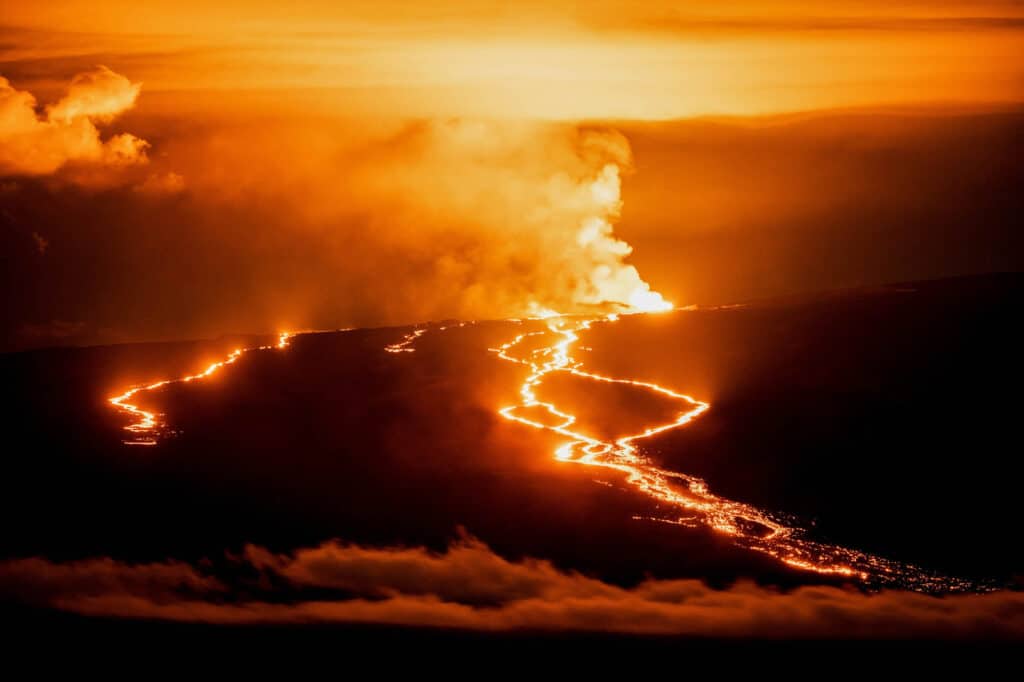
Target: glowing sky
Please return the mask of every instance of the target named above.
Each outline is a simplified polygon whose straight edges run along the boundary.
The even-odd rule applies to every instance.
[[[143,4],[118,0],[99,3],[69,0],[49,3],[16,3],[5,9],[0,72],[17,85],[37,92],[56,87],[75,73],[100,63],[143,83],[152,102],[172,102],[179,107],[202,106],[201,92],[243,90],[277,94],[260,100],[260,107],[322,107],[347,113],[462,114],[556,118],[667,118],[718,113],[743,114],[897,103],[1020,101],[1024,92],[1024,4],[1017,2],[741,2],[518,2],[294,2],[290,3],[161,1]]]

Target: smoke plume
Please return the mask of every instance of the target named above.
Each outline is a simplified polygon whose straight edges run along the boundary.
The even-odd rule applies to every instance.
[[[424,132],[427,155],[418,157],[403,173],[412,173],[404,192],[414,203],[408,208],[414,213],[433,215],[447,211],[466,223],[467,237],[478,240],[477,252],[469,262],[453,262],[446,268],[467,266],[476,280],[494,288],[495,292],[481,291],[482,297],[496,294],[507,303],[507,313],[547,311],[569,312],[598,307],[632,310],[659,310],[671,307],[641,279],[635,267],[624,262],[633,249],[613,235],[613,223],[622,207],[620,174],[632,164],[628,141],[616,131],[559,126],[545,127],[459,121],[430,125]],[[402,168],[391,168],[390,177],[403,175]],[[425,184],[428,192],[416,192],[417,184]]]
[[[248,232],[234,235],[235,244],[252,239],[252,231],[265,223],[296,241],[345,243],[336,255],[334,282],[348,304],[373,306],[373,318],[324,318],[320,324],[402,322],[451,317],[470,319],[528,315],[543,311],[658,310],[670,307],[627,261],[632,248],[612,232],[622,206],[621,177],[632,169],[628,140],[612,129],[574,125],[470,120],[435,120],[400,124],[376,133],[322,125],[301,130],[274,123],[232,130],[216,130],[203,140],[176,143],[168,155],[175,172],[186,175],[192,201],[200,201],[207,216],[235,206],[254,217],[217,221],[216,229],[243,222]],[[324,297],[323,282],[302,297],[307,303]],[[315,258],[327,258],[331,249],[321,249]]]
[[[4,127],[0,165],[6,172],[43,174],[44,182],[21,181],[11,203],[19,218],[55,244],[72,244],[85,227],[108,247],[105,269],[115,281],[132,281],[131,287],[102,287],[86,274],[75,279],[82,295],[100,303],[86,322],[90,329],[118,329],[117,340],[199,337],[240,330],[388,325],[447,318],[486,319],[529,316],[551,311],[564,313],[662,309],[670,305],[649,287],[631,262],[631,247],[614,231],[622,206],[622,185],[633,171],[627,138],[608,127],[562,123],[464,120],[405,121],[259,117],[153,120],[141,115],[136,124],[155,145],[143,174],[145,141],[127,134],[101,142],[96,125],[130,105],[138,87],[106,70],[90,78],[79,78],[66,97],[49,108],[43,120],[32,114],[30,95],[8,88],[5,116],[20,115],[22,124]],[[82,319],[82,314],[58,296],[24,316],[19,325],[53,319]],[[89,268],[75,260],[75,250],[48,249],[47,266],[69,273]],[[140,302],[164,299],[169,293],[190,305],[154,316],[137,314]],[[75,185],[57,192],[35,189],[52,177]],[[50,218],[57,206],[76,217],[75,226]],[[128,272],[145,261],[145,277]],[[110,342],[114,337],[97,335],[90,342]],[[103,192],[77,192],[82,184]]]

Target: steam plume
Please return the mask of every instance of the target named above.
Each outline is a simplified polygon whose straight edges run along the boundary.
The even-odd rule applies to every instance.
[[[660,294],[651,290],[649,285],[641,279],[636,268],[623,261],[633,250],[630,245],[614,236],[610,220],[618,217],[622,203],[620,191],[620,169],[615,163],[608,163],[588,187],[595,207],[593,214],[585,218],[577,234],[577,244],[583,249],[586,259],[592,263],[589,278],[584,278],[575,297],[577,302],[587,304],[617,304],[630,310],[649,311],[669,310],[672,306]]]
[[[620,181],[631,168],[631,151],[626,137],[609,128],[569,124],[458,119],[380,125],[380,130],[355,130],[339,123],[314,128],[260,121],[201,133],[210,137],[165,142],[166,164],[189,180],[189,202],[202,202],[201,214],[211,217],[206,233],[238,229],[225,239],[244,245],[258,228],[283,239],[344,244],[336,250],[318,249],[288,286],[297,286],[316,259],[331,260],[329,272],[293,297],[300,302],[292,308],[337,306],[341,312],[323,316],[324,323],[366,324],[397,323],[452,317],[471,319],[527,316],[545,311],[574,312],[660,310],[670,305],[644,282],[629,260],[632,248],[612,231],[622,206]],[[245,212],[245,219],[212,219],[224,210]],[[370,309],[356,318],[345,309]],[[324,290],[326,277],[335,285]]]

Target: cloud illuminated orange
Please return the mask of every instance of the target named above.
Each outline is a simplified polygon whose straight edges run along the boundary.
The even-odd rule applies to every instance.
[[[44,175],[54,172],[69,162],[82,162],[116,166],[135,164],[146,161],[145,150],[149,143],[128,133],[117,134],[103,141],[96,123],[109,121],[134,105],[140,86],[102,66],[91,71],[78,74],[72,81],[65,96],[47,109],[45,117],[40,120],[35,111],[35,99],[30,93],[17,90],[5,79],[0,76],[0,174]]]
[[[438,555],[421,548],[371,548],[332,542],[284,556],[250,546],[236,561],[258,577],[235,587],[206,569],[178,562],[129,564],[104,558],[57,564],[40,558],[0,561],[0,594],[25,602],[89,615],[233,624],[286,623],[367,623],[499,631],[579,631],[674,635],[839,638],[917,637],[1018,639],[1024,637],[1024,595],[1010,592],[936,597],[906,592],[885,592],[873,595],[834,587],[804,587],[788,592],[743,583],[718,591],[696,580],[649,579],[629,588],[560,569],[543,560],[507,561],[478,541],[467,538]],[[292,600],[260,598],[260,575],[294,591]]]

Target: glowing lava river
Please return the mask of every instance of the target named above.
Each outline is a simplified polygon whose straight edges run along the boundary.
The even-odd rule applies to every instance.
[[[130,402],[137,394],[156,390],[175,383],[186,383],[206,378],[226,366],[235,363],[243,354],[255,350],[282,349],[288,345],[288,341],[293,335],[288,332],[280,332],[276,345],[267,345],[250,348],[234,349],[224,360],[213,363],[200,372],[175,379],[162,380],[130,388],[118,395],[109,398],[108,402],[135,420],[123,428],[132,435],[123,441],[125,445],[141,446],[152,446],[157,444],[159,434],[165,426],[159,413],[145,410],[136,403]]]
[[[670,510],[659,518],[637,517],[653,521],[713,529],[748,550],[764,553],[792,568],[842,578],[877,587],[896,587],[927,592],[982,591],[987,587],[968,580],[937,574],[914,566],[808,538],[806,531],[786,521],[786,517],[714,495],[702,479],[659,467],[642,453],[641,444],[646,439],[690,423],[712,408],[708,403],[666,387],[639,380],[603,376],[583,369],[583,363],[573,357],[572,351],[581,334],[596,324],[612,324],[620,318],[615,314],[598,317],[553,316],[545,320],[543,328],[522,333],[491,350],[501,359],[522,366],[527,373],[519,389],[519,403],[498,409],[501,417],[528,427],[552,432],[564,440],[553,453],[557,461],[617,471],[628,485]],[[566,373],[586,381],[625,385],[651,392],[680,406],[673,420],[648,426],[637,433],[607,440],[583,433],[571,407],[541,400],[537,391],[546,378],[557,373]],[[154,446],[165,427],[161,413],[144,409],[132,399],[141,392],[154,391],[170,384],[200,380],[237,361],[246,352],[287,347],[292,334],[281,332],[276,345],[234,350],[224,359],[195,374],[133,387],[107,400],[133,420],[125,428],[132,436],[122,442],[128,445]],[[447,326],[420,325],[384,349],[391,354],[415,353],[415,342],[430,330],[443,331]],[[538,413],[550,418],[539,422]]]
[[[548,319],[548,329],[524,333],[493,350],[501,359],[525,366],[530,371],[520,387],[520,403],[502,408],[499,412],[505,418],[533,428],[552,431],[568,441],[554,451],[556,460],[620,471],[628,484],[676,512],[670,517],[652,520],[691,526],[705,525],[732,538],[736,543],[751,550],[765,553],[796,569],[854,579],[877,586],[894,586],[931,592],[942,592],[981,589],[971,581],[935,574],[920,568],[847,548],[816,542],[805,537],[801,529],[787,525],[778,517],[745,504],[715,496],[702,479],[658,467],[642,454],[637,443],[658,434],[685,426],[710,409],[710,404],[654,383],[599,375],[583,370],[583,364],[570,353],[580,334],[595,324],[616,322],[620,317],[614,314],[603,317],[571,318],[559,315]],[[574,429],[578,418],[564,407],[538,399],[537,389],[548,375],[561,372],[596,382],[623,384],[650,391],[681,404],[675,419],[614,440],[601,440]],[[519,346],[529,337],[551,338],[549,343],[524,353],[516,353]],[[543,423],[523,414],[540,409],[552,417],[553,423]]]

